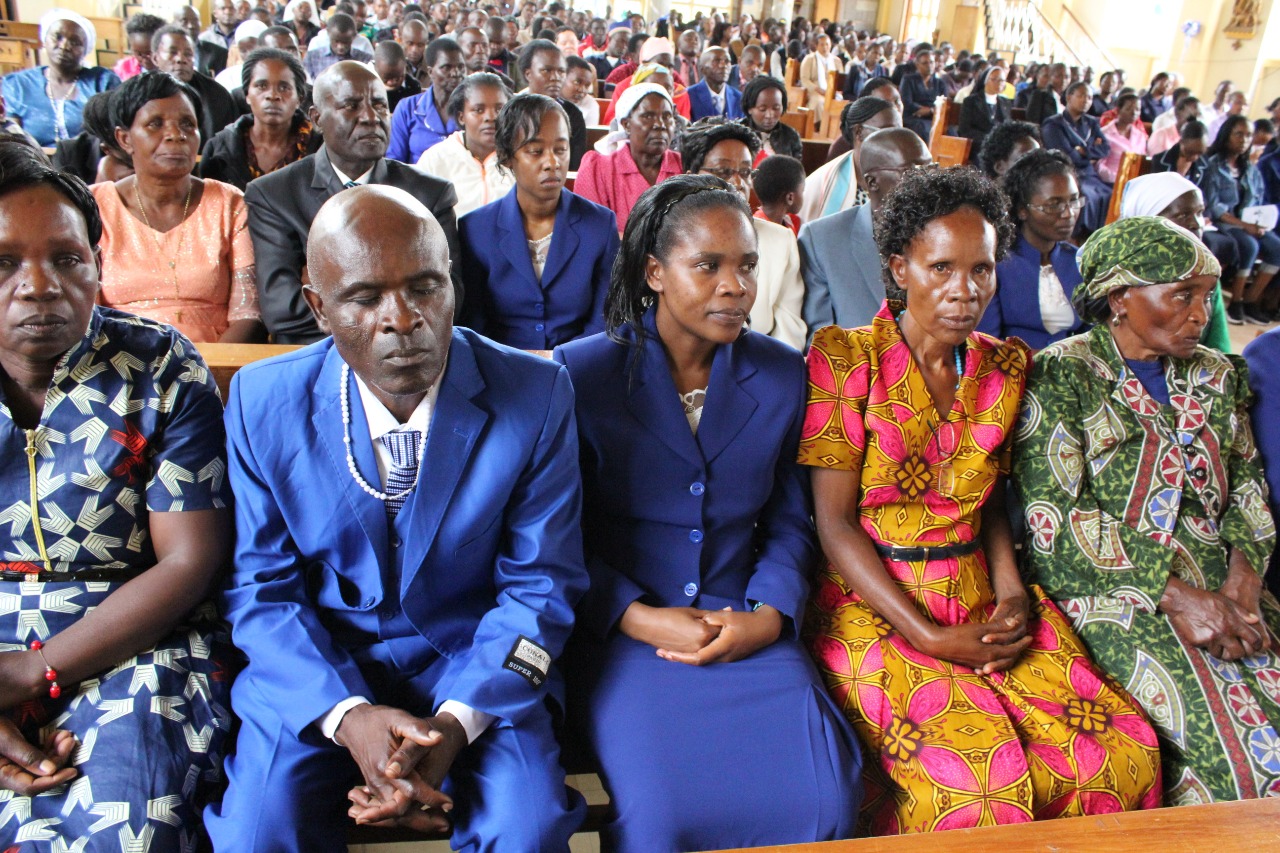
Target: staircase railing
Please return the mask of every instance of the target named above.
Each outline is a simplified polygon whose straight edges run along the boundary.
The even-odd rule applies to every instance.
[[[1117,67],[1115,62],[1068,9],[1063,28],[1069,31],[1071,37],[1067,36],[1046,17],[1034,0],[984,0],[984,27],[988,51],[994,50],[1019,63],[1030,61],[1060,61],[1071,65],[1092,66],[1098,71]]]

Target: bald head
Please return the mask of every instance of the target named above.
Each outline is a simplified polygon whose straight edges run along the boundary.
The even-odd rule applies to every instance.
[[[731,63],[728,52],[724,48],[718,47],[711,47],[702,52],[699,62],[699,67],[704,77],[713,88],[717,90],[722,86],[727,79]]]
[[[337,352],[395,417],[404,423],[443,371],[451,337],[454,300],[448,245],[443,230],[427,208],[404,190],[384,185],[364,185],[340,192],[326,202],[314,219],[308,236],[307,271],[311,282],[303,291],[322,331],[332,335]]]
[[[878,211],[884,199],[899,183],[904,172],[910,168],[927,166],[932,163],[931,155],[921,138],[912,130],[899,127],[877,130],[863,139],[859,156],[859,179],[868,195],[873,211]]]

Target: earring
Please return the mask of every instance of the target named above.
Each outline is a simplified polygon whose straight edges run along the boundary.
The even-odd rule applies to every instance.
[[[1112,322],[1113,327],[1117,327],[1121,325],[1123,319],[1122,315],[1117,314],[1113,317]]]

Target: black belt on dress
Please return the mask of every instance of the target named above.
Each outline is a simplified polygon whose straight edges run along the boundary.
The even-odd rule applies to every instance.
[[[874,543],[877,552],[882,556],[898,562],[926,562],[931,560],[962,556],[974,553],[982,546],[980,540],[976,539],[964,543],[936,546],[912,546],[906,547],[894,546],[877,542]]]

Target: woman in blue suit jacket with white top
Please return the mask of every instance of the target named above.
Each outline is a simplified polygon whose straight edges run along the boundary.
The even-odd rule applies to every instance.
[[[524,93],[511,99],[499,113],[495,141],[498,165],[515,173],[516,186],[505,196],[460,218],[461,272],[467,297],[459,323],[509,346],[539,351],[604,329],[604,299],[619,243],[615,213],[565,189],[569,157],[569,123],[563,108],[549,97]]]
[[[574,385],[585,495],[583,525],[591,589],[580,608],[572,662],[566,664],[572,716],[583,720],[617,810],[604,838],[623,853],[750,846],[842,838],[852,834],[861,799],[860,764],[855,738],[826,694],[798,635],[815,552],[806,473],[795,462],[805,408],[805,366],[797,351],[743,327],[754,299],[757,247],[749,210],[740,195],[718,177],[675,176],[646,191],[630,216],[605,311],[609,332],[558,347],[554,357],[567,366]]]
[[[1018,227],[1018,237],[1006,258],[997,264],[997,291],[977,325],[977,330],[998,338],[1019,337],[1035,351],[1088,328],[1072,307],[1071,296],[1082,280],[1076,260],[1077,249],[1069,242],[1084,203],[1073,166],[1064,153],[1039,149],[1023,157],[1007,171],[1000,184],[1009,197],[1010,217]]]

